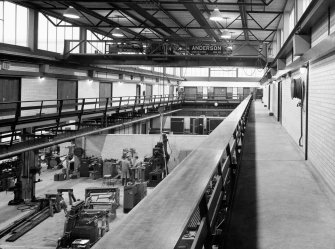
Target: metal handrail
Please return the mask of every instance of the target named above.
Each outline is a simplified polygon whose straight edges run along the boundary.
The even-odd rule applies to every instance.
[[[228,206],[224,206],[223,211],[230,205],[238,163],[240,159],[242,145],[251,99],[250,95],[202,142],[200,146],[191,152],[158,186],[108,233],[95,244],[94,249],[115,248],[121,249],[132,248],[142,249],[153,248],[169,249],[177,248],[189,226],[190,222],[195,218],[195,224],[199,224],[191,248],[211,248],[212,235],[216,228],[217,215],[224,200]],[[210,196],[207,192],[214,177],[216,181]]]

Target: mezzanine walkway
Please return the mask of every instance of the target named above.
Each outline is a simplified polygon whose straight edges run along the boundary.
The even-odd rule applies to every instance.
[[[268,111],[259,100],[252,104],[249,116],[241,166],[228,234],[225,248],[230,249],[313,249],[335,249],[335,203],[331,195],[324,194],[327,190],[311,165],[305,161],[303,155],[295,143],[280,124],[268,115]]]

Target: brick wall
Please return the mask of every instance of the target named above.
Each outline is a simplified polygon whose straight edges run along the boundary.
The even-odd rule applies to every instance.
[[[310,69],[309,98],[309,120],[308,153],[308,157],[325,180],[330,186],[333,191],[335,190],[335,129],[335,72],[335,55],[334,55],[315,63],[311,64]]]

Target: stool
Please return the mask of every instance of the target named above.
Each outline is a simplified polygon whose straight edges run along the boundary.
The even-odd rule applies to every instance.
[[[111,175],[104,175],[103,177],[103,181],[102,185],[113,185],[114,187],[115,182],[115,180],[114,182]]]

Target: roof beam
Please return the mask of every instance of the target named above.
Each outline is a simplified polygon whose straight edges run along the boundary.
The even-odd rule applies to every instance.
[[[245,5],[239,3],[245,3],[245,0],[238,0],[238,4],[240,4],[239,7],[241,18],[243,30],[246,42],[247,41],[249,41],[248,25],[246,8],[245,9]]]
[[[197,21],[201,27],[205,28],[205,30],[207,34],[218,42],[220,41],[220,39],[218,35],[213,31],[205,18],[202,13],[197,7],[196,5],[192,4],[192,3],[190,0],[188,3],[184,3],[184,6],[189,10],[192,15]],[[178,1],[181,2],[186,2],[184,1]]]
[[[136,12],[142,16],[146,19],[153,23],[156,26],[161,26],[162,31],[163,30],[172,36],[176,36],[178,37],[178,35],[176,35],[174,31],[173,31],[160,21],[147,12],[147,11],[140,6],[134,3],[130,4],[131,3],[127,3],[125,4],[129,7],[135,8],[133,9],[137,11]]]
[[[132,9],[130,9],[126,10],[122,8],[119,8],[115,3],[111,3],[110,1],[109,5],[113,7],[115,9],[122,12],[126,15],[130,17],[143,25],[143,27],[147,28],[163,37],[165,36],[165,34],[157,30],[154,30],[154,28],[145,23],[142,19],[138,18],[137,16],[133,14],[129,11],[127,11]],[[141,25],[140,27],[142,27]]]
[[[261,2],[241,2],[235,3],[237,2],[219,2],[215,1],[211,2],[209,0],[206,4],[208,5],[217,6],[234,6],[238,5],[249,6],[261,6],[263,7],[269,5],[273,0],[267,3]],[[184,4],[190,4],[194,5],[201,4],[201,2],[199,1],[180,0],[175,1],[165,0],[159,0],[160,4],[167,5]],[[148,4],[148,0],[135,0],[137,1],[131,0],[119,0],[118,3],[143,4]],[[87,2],[92,3],[92,0],[75,0],[75,2]],[[26,2],[43,2],[46,0],[30,0]],[[93,2],[107,2],[107,0],[96,0]],[[57,2],[60,0],[48,0],[48,2]],[[22,0],[18,0],[16,1],[20,1]]]
[[[87,27],[87,24],[83,23],[83,22],[68,18],[65,17],[61,14],[53,11],[47,10],[46,10],[35,4],[30,1],[16,1],[14,0],[10,2],[14,2],[18,4],[27,8],[33,9],[38,11],[42,13],[43,14],[51,16],[62,20],[63,21],[70,23],[75,27],[81,27],[86,25]],[[108,35],[109,32],[103,31],[96,27],[89,27],[90,30],[104,35]],[[62,25],[58,25],[56,26],[60,26]]]
[[[188,33],[191,37],[196,37],[187,29],[183,28],[183,25],[172,15],[161,6],[157,0],[153,0],[157,5],[160,10],[166,15],[174,22],[179,26],[179,28],[183,30]]]
[[[87,9],[84,7],[83,6],[71,1],[72,2],[68,2],[68,4],[80,11],[85,13],[104,22],[109,24],[113,26],[114,27],[118,27],[122,30],[136,37],[141,37],[139,38],[147,39],[147,38],[141,35],[140,35],[136,32],[127,28],[120,26],[118,23],[111,20],[91,10]]]

